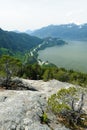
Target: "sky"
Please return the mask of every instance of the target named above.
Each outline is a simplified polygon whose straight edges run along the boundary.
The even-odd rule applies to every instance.
[[[51,24],[57,25],[62,24],[73,23],[80,24],[87,23],[87,0],[0,0],[0,28],[1,28],[5,30],[15,30],[24,31],[29,29],[32,30],[40,28],[44,26],[47,26]]]

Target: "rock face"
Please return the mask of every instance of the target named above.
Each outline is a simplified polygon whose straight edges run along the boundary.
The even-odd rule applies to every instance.
[[[27,80],[21,79],[21,80],[25,86],[31,86],[31,88],[34,88],[38,91],[33,91],[29,90],[25,91],[5,90],[0,90],[0,130],[53,130],[68,130],[70,129],[66,128],[60,124],[57,123],[55,119],[57,117],[50,115],[51,122],[50,120],[50,126],[45,124],[41,124],[40,118],[42,115],[43,110],[46,110],[47,102],[46,102],[48,98],[51,94],[55,93],[60,89],[63,87],[68,87],[72,86],[71,84],[59,82],[60,81],[53,80],[46,82],[41,81]]]
[[[34,88],[32,87],[34,86],[30,86],[32,85],[25,83],[27,82],[23,82],[23,80],[18,78],[14,78],[10,80],[9,81],[7,87],[6,84],[6,79],[1,78],[3,79],[1,79],[0,77],[0,86],[5,89],[10,90],[27,90],[38,91]]]
[[[44,108],[45,104],[45,99],[44,101],[43,96],[41,99],[41,94],[37,92],[33,93],[35,92],[23,91],[2,91],[4,92],[0,92],[0,130],[11,130],[9,129],[14,130],[38,130],[38,128],[40,129],[44,128],[48,130],[51,130],[45,125],[41,125],[39,116],[42,114],[42,108],[41,110],[42,105]]]

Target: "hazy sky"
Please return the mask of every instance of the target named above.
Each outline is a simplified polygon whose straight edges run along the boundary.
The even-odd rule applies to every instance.
[[[50,24],[60,24],[71,23],[73,22],[78,24],[82,23],[86,23],[87,21],[87,0],[0,0],[0,26],[2,29],[9,30],[14,30],[16,29],[22,31],[29,29],[35,29],[39,28],[43,26],[46,26]]]

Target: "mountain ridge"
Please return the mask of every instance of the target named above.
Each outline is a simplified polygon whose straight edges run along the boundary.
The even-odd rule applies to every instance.
[[[57,25],[49,25],[45,27],[43,27],[39,29],[38,29],[31,33],[31,35],[36,36],[40,38],[51,37],[58,37],[62,39],[71,40],[87,40],[87,23],[79,25],[77,25],[73,23],[69,24],[65,24]]]
[[[24,53],[24,52],[29,50],[36,46],[42,42],[42,39],[38,38],[34,36],[31,36],[25,33],[18,33],[10,31],[5,31],[1,29],[0,30],[0,50],[2,48],[7,49],[8,52],[9,50],[15,53],[15,52],[19,52]],[[0,52],[1,54],[1,50]]]

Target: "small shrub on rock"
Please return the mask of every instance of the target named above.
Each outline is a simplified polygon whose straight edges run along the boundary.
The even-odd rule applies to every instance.
[[[41,119],[41,123],[43,123],[47,124],[49,121],[48,117],[46,113],[47,112],[43,112],[42,116],[40,117]]]
[[[87,121],[87,116],[83,110],[84,100],[84,93],[80,93],[76,88],[72,87],[71,87],[67,89],[65,88],[58,91],[57,94],[53,94],[48,100],[48,109],[50,110],[58,117],[59,121],[63,123],[72,129],[74,128],[75,130],[79,129],[80,130],[80,127],[87,127],[87,125],[83,125],[85,124],[83,123]],[[83,122],[82,118],[84,114],[84,122]],[[60,120],[61,119],[63,120]]]

